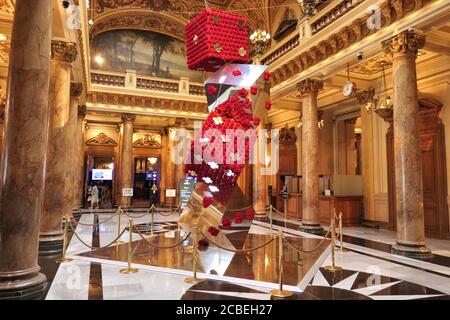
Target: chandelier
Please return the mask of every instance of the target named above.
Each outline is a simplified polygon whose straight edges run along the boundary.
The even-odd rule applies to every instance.
[[[381,72],[380,83],[377,98],[372,98],[367,102],[366,109],[369,114],[373,111],[377,113],[389,110],[393,108],[391,96],[387,92],[387,84],[386,80],[385,69],[388,63],[386,61],[382,61],[378,64],[381,66]]]
[[[271,36],[270,35],[267,31],[258,29],[259,30],[254,31],[250,36],[250,40],[253,45],[255,45],[255,54],[258,55],[262,54],[266,44],[270,40]]]

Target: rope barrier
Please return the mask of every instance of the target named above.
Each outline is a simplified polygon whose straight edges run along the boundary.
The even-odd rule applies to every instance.
[[[128,217],[132,219],[138,219],[143,217],[149,214],[153,209],[152,209],[153,207],[149,208],[143,215],[137,216],[133,216],[122,210],[122,213]]]
[[[283,238],[287,243],[290,247],[297,251],[301,253],[310,253],[316,250],[321,247],[324,242],[327,238],[327,237],[330,233],[332,227],[330,226],[327,233],[326,233],[324,237],[318,245],[312,249],[307,250],[303,250],[298,248],[291,243],[283,233]]]
[[[275,240],[276,236],[271,238],[271,239],[261,245],[254,248],[246,249],[240,249],[232,250],[221,246],[213,241],[201,231],[202,236],[204,237],[214,245],[220,248],[221,249],[231,252],[238,253],[244,253],[254,251],[263,247],[269,244]]]
[[[179,213],[179,211],[178,211],[180,207],[180,205],[178,206],[172,211],[171,211],[166,214],[167,213],[162,213],[162,211],[155,211],[158,213],[162,216],[163,216],[167,217],[172,215],[176,213]]]
[[[92,227],[100,225],[110,221],[113,218],[119,213],[120,207],[112,216],[105,220],[104,221],[92,224],[83,223],[79,222],[77,222],[77,225],[85,226],[89,226]]]
[[[103,247],[94,247],[88,244],[80,238],[80,237],[75,231],[72,224],[69,223],[69,225],[73,233],[80,242],[84,245],[92,250],[95,249],[102,249],[110,246],[114,244],[118,240],[119,240],[126,230],[126,228],[124,228],[120,234],[111,242],[107,245]]]
[[[171,249],[176,247],[180,245],[184,242],[190,237],[191,233],[188,233],[187,235],[183,240],[178,243],[174,245],[168,246],[161,246],[157,245],[150,241],[148,241],[140,231],[141,230],[137,230],[139,236],[146,242],[152,246],[161,249]]]

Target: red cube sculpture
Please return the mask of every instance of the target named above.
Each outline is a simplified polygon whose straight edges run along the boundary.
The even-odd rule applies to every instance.
[[[249,58],[248,53],[248,29],[245,17],[212,8],[207,8],[194,18],[191,22],[186,25],[186,36],[187,62],[189,69],[193,70],[214,72],[218,70],[221,66],[228,62],[243,63],[247,63]]]

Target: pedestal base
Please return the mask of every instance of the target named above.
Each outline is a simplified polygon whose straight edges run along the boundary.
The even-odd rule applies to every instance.
[[[187,283],[193,284],[200,283],[206,281],[206,279],[202,279],[191,277],[190,277],[183,280]]]
[[[433,256],[430,249],[424,245],[421,244],[417,245],[403,244],[397,243],[391,247],[391,253],[393,254],[418,259],[422,259],[426,260],[432,258]]]
[[[9,279],[6,277],[0,277],[0,300],[39,300],[44,299],[45,292],[47,285],[47,281],[46,276],[40,273],[32,275],[28,277],[22,277],[14,279]]]
[[[301,224],[299,227],[299,230],[303,232],[310,233],[316,235],[324,235],[325,233],[324,229],[323,228],[320,224],[314,225],[305,224]]]
[[[44,255],[50,255],[58,253],[61,253],[63,250],[63,239],[59,239],[61,240],[54,240],[48,241],[40,240],[39,243],[39,254]]]
[[[137,273],[139,270],[136,268],[125,268],[127,269],[122,269],[121,268],[120,273],[124,274]]]
[[[287,291],[288,290],[283,290],[275,289],[270,291],[271,296],[279,298],[285,298],[289,297],[293,295],[293,292]]]

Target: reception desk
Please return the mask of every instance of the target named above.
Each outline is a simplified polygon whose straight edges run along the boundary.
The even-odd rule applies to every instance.
[[[362,210],[363,196],[329,196],[321,195],[319,198],[319,207],[321,218],[321,224],[329,226],[334,206],[336,209],[336,213],[342,212],[343,218],[343,226],[346,227],[360,226]],[[287,201],[287,217],[291,219],[302,220],[302,194],[298,193],[289,193]],[[281,195],[277,199],[277,209],[284,212],[284,201]]]

